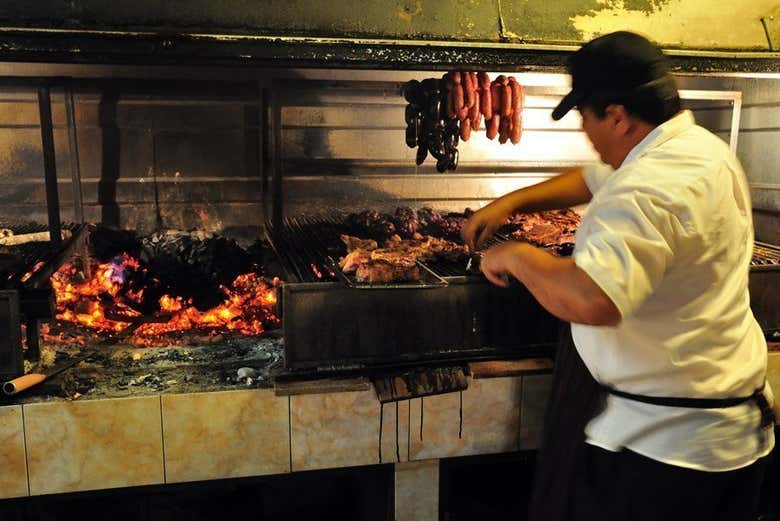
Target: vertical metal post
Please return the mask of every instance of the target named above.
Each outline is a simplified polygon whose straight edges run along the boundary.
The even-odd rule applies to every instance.
[[[59,248],[61,244],[61,227],[56,166],[56,158],[54,145],[50,90],[49,86],[40,86],[38,90],[38,97],[44,166],[48,220],[51,242],[53,248]]]
[[[74,107],[73,94],[72,86],[67,85],[64,92],[67,124],[68,128],[69,144],[70,169],[71,173],[74,210],[74,220],[79,223],[84,223],[83,196],[80,173],[80,165]]]
[[[268,104],[266,94],[265,81],[259,80],[257,84],[258,124],[258,148],[259,168],[258,172],[260,179],[260,202],[262,214],[262,221],[264,225],[268,217],[266,204],[268,187],[268,168],[267,161],[268,153],[267,149],[268,115]]]
[[[740,92],[736,92],[733,101],[732,116],[730,132],[730,147],[733,153],[737,154],[738,137],[741,115],[742,96]]]
[[[273,195],[272,221],[275,229],[281,229],[281,225],[284,213],[283,210],[282,164],[281,157],[282,144],[281,113],[281,101],[280,91],[277,85],[272,85],[271,92],[271,131],[273,139],[272,149]]]

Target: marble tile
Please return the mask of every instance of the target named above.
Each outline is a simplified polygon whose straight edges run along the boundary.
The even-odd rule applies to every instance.
[[[408,458],[408,402],[398,402],[398,438],[396,438],[396,404],[387,404],[382,408],[373,390],[371,391],[302,395],[290,397],[291,423],[292,471],[376,464],[380,462],[380,410],[383,410],[382,419],[381,462],[395,462],[399,455],[402,462]]]
[[[0,407],[0,499],[25,496],[29,495],[23,424],[22,409],[20,405]]]
[[[290,471],[289,415],[288,398],[275,396],[272,390],[242,390],[234,391],[171,395],[162,395],[162,408],[166,477],[167,483],[284,473]]]
[[[439,517],[439,460],[420,461],[395,464],[395,521],[437,521]]]
[[[385,404],[383,408],[382,435],[382,456],[381,463],[398,462],[403,462],[408,461],[409,455],[409,400],[398,402]],[[399,421],[396,423],[396,416]]]
[[[30,494],[35,495],[164,483],[160,400],[158,396],[70,402],[61,401],[23,405],[29,470]]]
[[[462,430],[461,419],[460,393],[451,393],[412,400],[410,415],[410,460],[418,460],[513,451],[518,449],[522,377],[505,377],[472,380],[467,390],[462,393]]]
[[[522,393],[522,403],[520,437],[520,449],[535,449],[539,447],[543,427],[546,408],[552,385],[552,374],[523,376]]]

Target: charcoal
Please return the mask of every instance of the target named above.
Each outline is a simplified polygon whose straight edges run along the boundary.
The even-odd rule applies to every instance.
[[[267,241],[257,240],[246,249],[251,259],[252,264],[261,270],[262,274],[270,278],[277,277],[284,280],[284,269],[278,259],[273,249]]]
[[[124,230],[118,230],[102,225],[98,225],[95,229],[90,232],[88,244],[91,255],[101,262],[109,262],[117,256],[126,253],[136,258],[141,251],[141,241],[135,232]]]
[[[142,239],[142,247],[139,259],[158,280],[163,291],[191,299],[194,306],[201,311],[207,310],[220,304],[225,297],[219,288],[229,285],[238,275],[252,270],[252,256],[233,240],[222,237],[211,237],[203,239],[186,235],[156,233]]]

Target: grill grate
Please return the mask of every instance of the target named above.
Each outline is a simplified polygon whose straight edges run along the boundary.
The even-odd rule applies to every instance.
[[[84,225],[78,224],[63,225],[63,229],[71,231],[72,235],[70,240],[63,242],[59,248],[54,249],[49,241],[33,242],[12,246],[0,246],[0,287],[7,288],[17,288],[29,286],[36,282],[40,273],[49,273],[58,266],[50,266],[61,258],[61,254],[84,229]],[[14,235],[21,235],[48,231],[48,226],[37,223],[11,223],[0,221],[0,228],[11,230]]]
[[[305,215],[284,218],[280,230],[271,223],[266,224],[272,242],[288,268],[288,272],[294,275],[302,282],[330,282],[339,280],[338,262],[347,252],[346,247],[340,239],[341,234],[355,234],[346,222],[345,215],[314,216]],[[466,271],[466,262],[457,262],[445,260],[439,260],[422,264],[439,277],[463,277],[474,275],[480,276],[477,271]],[[504,242],[504,238],[492,237],[486,246],[491,246]]]
[[[338,260],[346,254],[346,247],[339,238],[343,234],[355,234],[348,224],[344,215],[301,216],[284,218],[281,228],[275,228],[272,223],[266,223],[270,238],[289,273],[302,282],[331,282],[339,280]],[[750,268],[754,270],[773,269],[780,269],[780,247],[756,241]],[[466,271],[466,263],[443,260],[425,263],[427,268],[440,277],[456,277],[481,276],[477,270]],[[488,240],[487,248],[509,240],[505,236],[497,235]],[[560,252],[567,255],[571,252]]]
[[[758,269],[780,269],[780,247],[778,246],[760,242],[756,242],[754,245],[754,249],[751,263],[751,267]]]

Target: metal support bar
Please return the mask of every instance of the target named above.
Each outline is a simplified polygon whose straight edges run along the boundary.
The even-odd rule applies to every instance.
[[[273,195],[272,222],[276,229],[281,229],[284,212],[283,211],[282,163],[281,152],[282,148],[281,109],[281,97],[278,85],[272,85],[271,90],[271,124],[270,135],[273,139],[272,148]]]
[[[737,154],[738,137],[740,125],[742,98],[741,93],[737,93],[733,101],[732,116],[730,134],[730,146],[733,153]]]
[[[69,152],[73,199],[74,207],[74,220],[79,223],[84,223],[83,198],[80,171],[80,165],[73,96],[73,91],[71,86],[66,86],[64,94],[69,142]]]
[[[59,248],[62,240],[60,232],[61,228],[60,213],[56,167],[56,158],[54,145],[50,90],[49,86],[43,86],[38,88],[38,96],[43,154],[49,229],[52,247]]]

